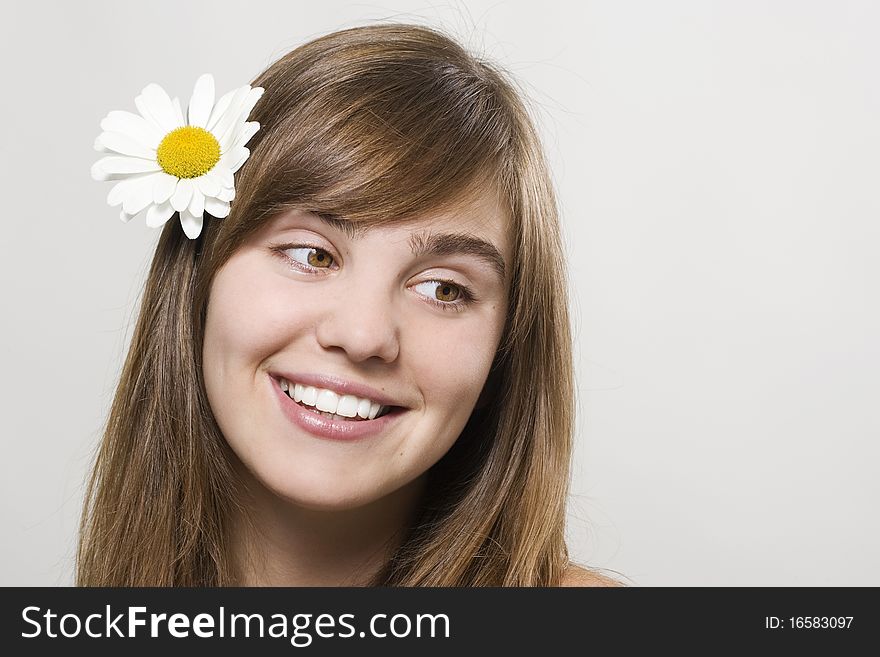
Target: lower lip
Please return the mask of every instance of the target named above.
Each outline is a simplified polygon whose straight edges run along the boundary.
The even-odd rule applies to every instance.
[[[321,438],[345,441],[357,440],[374,436],[382,432],[394,423],[405,410],[397,407],[387,414],[372,420],[336,420],[307,409],[300,405],[292,399],[282,390],[278,381],[270,375],[269,380],[274,390],[282,411],[290,421],[311,434]]]

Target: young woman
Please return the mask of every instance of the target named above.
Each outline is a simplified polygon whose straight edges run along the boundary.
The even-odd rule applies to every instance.
[[[519,93],[503,74],[433,29],[408,25],[378,25],[339,31],[301,46],[274,63],[252,83],[265,91],[250,113],[260,129],[249,142],[250,156],[235,176],[235,197],[227,218],[206,217],[196,240],[187,237],[176,220],[165,223],[148,277],[140,313],[90,483],[83,518],[78,560],[79,585],[292,585],[481,586],[608,585],[614,582],[570,563],[563,535],[573,428],[573,376],[564,255],[554,195],[540,143]]]

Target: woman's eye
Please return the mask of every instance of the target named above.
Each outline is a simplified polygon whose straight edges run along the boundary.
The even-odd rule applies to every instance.
[[[455,302],[461,295],[461,290],[456,285],[441,281],[431,281],[426,284],[429,285],[436,285],[432,296],[438,300],[448,302]]]
[[[304,246],[302,247],[290,248],[284,252],[292,254],[290,258],[297,262],[316,268],[329,268],[333,262],[333,257],[321,248]]]

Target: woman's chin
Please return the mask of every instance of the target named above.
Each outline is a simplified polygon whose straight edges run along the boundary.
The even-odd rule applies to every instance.
[[[355,493],[345,494],[344,490],[334,494],[326,490],[317,490],[306,491],[298,490],[294,491],[282,489],[270,491],[281,501],[295,507],[306,510],[320,512],[340,512],[354,510],[365,506],[374,500],[362,496]]]
[[[273,503],[280,502],[298,508],[312,511],[335,512],[351,510],[365,506],[381,497],[378,486],[368,486],[364,489],[354,488],[351,479],[345,479],[328,475],[324,477],[316,476],[303,478],[303,472],[289,473],[286,477],[283,473],[273,472],[262,476],[254,475],[255,483],[266,492]]]
[[[407,482],[398,482],[386,479],[372,481],[367,477],[344,477],[326,474],[322,476],[303,476],[302,471],[286,474],[275,471],[263,473],[267,476],[253,476],[253,482],[265,493],[263,501],[272,504],[281,503],[299,509],[317,512],[339,512],[364,510],[372,504],[375,508],[386,507],[392,508],[402,504],[407,505],[421,494],[423,483],[423,476]]]

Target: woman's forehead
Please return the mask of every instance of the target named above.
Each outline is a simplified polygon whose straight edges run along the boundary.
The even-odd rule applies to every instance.
[[[453,206],[391,221],[351,221],[343,216],[314,211],[305,208],[295,207],[281,212],[269,218],[259,232],[268,238],[296,228],[312,228],[329,227],[356,241],[370,234],[382,233],[384,237],[392,236],[401,239],[408,239],[414,244],[430,242],[429,236],[445,235],[468,236],[475,242],[485,242],[496,251],[502,261],[506,260],[510,247],[509,240],[510,224],[508,211],[494,194],[481,194],[457,203]],[[460,244],[468,241],[460,238]]]
[[[450,229],[484,234],[488,237],[502,239],[509,228],[508,211],[494,194],[484,193],[474,195],[466,199],[450,203],[445,207],[427,211],[414,215],[389,220],[385,219],[351,221],[345,217],[343,213],[335,214],[312,210],[306,207],[296,207],[277,213],[268,219],[264,228],[270,231],[284,230],[289,226],[301,223],[304,219],[317,218],[353,239],[357,239],[367,232],[377,228],[390,228],[408,231]]]

